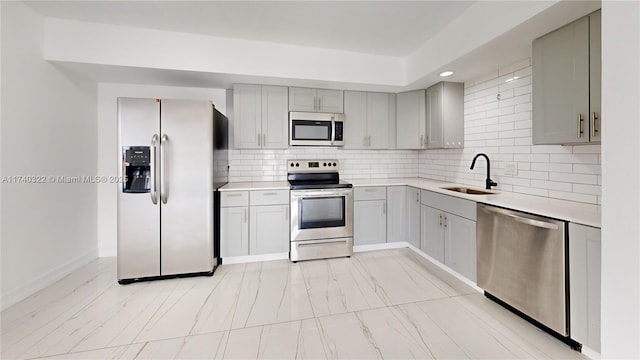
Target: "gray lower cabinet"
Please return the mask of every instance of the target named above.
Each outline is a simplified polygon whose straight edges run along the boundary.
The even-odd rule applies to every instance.
[[[476,282],[476,203],[471,201],[423,190],[421,194],[421,206],[420,215],[421,219],[420,230],[420,248],[426,253],[468,279]]]
[[[422,205],[420,214],[421,218],[421,229],[420,248],[428,255],[442,263],[444,263],[444,232],[442,212],[437,209],[424,205]]]
[[[591,349],[600,352],[601,338],[600,332],[601,326],[601,233],[600,229],[581,225],[570,222],[569,227],[569,273],[570,295],[570,337]]]
[[[249,248],[252,255],[289,252],[289,205],[272,205],[270,206],[252,206],[250,209],[250,219],[249,234],[250,244]]]
[[[387,210],[386,187],[358,187],[354,189],[354,245],[367,245],[385,243],[387,232]]]
[[[533,41],[532,54],[533,114],[532,137],[534,144],[576,144],[600,141],[600,95],[601,91],[600,68],[601,49],[600,38],[600,11],[579,19]]]
[[[420,189],[407,186],[406,189],[406,209],[405,214],[406,234],[405,233],[406,241],[415,247],[420,249],[420,221],[421,223],[420,212],[421,205],[420,202]]]
[[[220,218],[221,223],[220,236],[220,249],[222,258],[240,256],[245,256],[249,254],[249,191],[235,191],[233,192],[222,192],[220,196],[221,201]]]
[[[476,222],[456,215],[445,213],[444,222],[444,242],[445,246],[444,251],[444,264],[448,266],[465,277],[475,282],[476,280]]]
[[[289,190],[269,190],[267,191],[226,191],[221,193],[221,210],[220,249],[222,258],[231,257],[289,252]]]
[[[406,186],[389,186],[387,189],[387,242],[401,242],[406,241],[406,235],[407,231],[406,220],[408,214],[406,211]]]

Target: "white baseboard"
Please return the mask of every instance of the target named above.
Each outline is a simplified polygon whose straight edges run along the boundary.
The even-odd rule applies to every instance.
[[[40,275],[33,279],[28,281],[21,285],[2,294],[0,302],[0,309],[3,310],[23,300],[31,295],[61,279],[76,270],[94,260],[98,257],[98,249],[95,248],[68,261]]]
[[[226,257],[222,259],[222,265],[234,264],[255,262],[276,260],[289,259],[289,252],[285,253],[279,253],[260,255],[253,255],[233,257]]]
[[[443,264],[434,258],[425,253],[421,250],[410,244],[407,246],[414,251],[414,252],[432,263],[448,273],[452,275],[472,288],[480,293],[484,293],[484,290],[478,287],[477,284]]]
[[[353,252],[362,252],[379,250],[383,250],[403,248],[409,247],[409,243],[405,242],[394,242],[390,243],[373,244],[367,245],[353,245]]]
[[[601,354],[598,352],[590,348],[583,345],[581,353],[590,359],[595,360],[600,360],[601,358]]]

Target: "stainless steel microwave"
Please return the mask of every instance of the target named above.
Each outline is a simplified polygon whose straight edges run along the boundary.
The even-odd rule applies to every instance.
[[[345,118],[344,114],[321,113],[303,112],[289,112],[289,145],[294,146],[344,146],[344,124]]]

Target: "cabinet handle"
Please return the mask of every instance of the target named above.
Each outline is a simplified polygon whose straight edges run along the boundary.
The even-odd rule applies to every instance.
[[[263,139],[262,146],[265,147],[266,147],[266,143],[267,143],[266,141],[267,137],[266,133],[263,133]]]
[[[368,136],[368,145],[370,148],[371,144],[371,136]]]
[[[420,194],[418,191],[416,194],[416,202],[419,203],[420,201]]]
[[[447,218],[445,215],[444,220],[444,227],[447,228]]]
[[[577,127],[578,133],[577,131],[578,138],[581,138],[583,133],[584,133],[582,125],[584,120],[582,114],[578,114],[578,122]]]
[[[322,107],[321,104],[321,99],[323,99],[319,97],[318,100],[318,111],[320,111]]]
[[[230,197],[239,197],[243,195],[244,194],[238,193],[230,193],[225,196]]]
[[[247,209],[245,209],[247,208],[243,209],[243,222],[246,223],[247,223]]]
[[[441,213],[439,216],[439,225],[441,226],[443,225],[442,221],[443,217]]]
[[[314,97],[314,111],[318,111],[318,101],[317,97]]]
[[[385,201],[383,204],[383,214],[386,215],[387,211],[387,204]]]
[[[264,192],[263,195],[266,196],[273,196],[278,194],[275,192]]]
[[[257,137],[258,147],[261,147],[261,134],[259,133],[258,132]]]
[[[427,147],[430,143],[430,137],[428,134],[426,137],[426,144],[425,144]]]
[[[288,205],[285,209],[285,220],[289,220],[289,208]]]
[[[599,119],[599,117],[596,112],[592,112],[592,127],[591,125],[592,131],[592,137],[596,137],[599,132],[598,128],[597,127],[597,122]]]

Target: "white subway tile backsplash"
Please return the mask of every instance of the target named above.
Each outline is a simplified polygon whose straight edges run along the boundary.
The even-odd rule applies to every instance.
[[[454,182],[483,188],[486,164],[483,160],[479,160],[473,172],[468,168],[474,155],[482,151],[490,157],[493,177],[501,191],[508,191],[596,204],[600,204],[601,166],[600,145],[561,146],[557,145],[532,145],[531,133],[532,125],[532,88],[530,59],[523,59],[465,84],[464,120],[465,124],[465,148],[461,150],[423,150],[419,152],[419,176],[427,178]],[[506,162],[517,162],[518,172],[516,176],[504,176],[504,166]],[[501,101],[495,97],[501,93]]]

